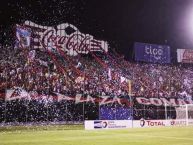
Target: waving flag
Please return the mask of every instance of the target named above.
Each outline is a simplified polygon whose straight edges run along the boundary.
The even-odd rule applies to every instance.
[[[30,46],[30,41],[31,33],[30,29],[24,28],[20,26],[17,26],[16,29],[16,38],[17,36],[16,47],[19,48],[25,48]]]
[[[14,89],[8,89],[6,92],[6,100],[9,101],[19,99],[25,98],[26,99],[30,99],[29,94],[28,92],[23,89],[19,87],[18,87]]]

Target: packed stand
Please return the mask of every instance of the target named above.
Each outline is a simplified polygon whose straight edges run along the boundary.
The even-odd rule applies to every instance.
[[[138,62],[128,62],[121,57],[113,53],[105,54],[96,54],[99,59],[106,65],[104,66],[90,55],[79,56],[72,57],[68,56],[68,59],[62,55],[56,53],[52,54],[38,50],[30,50],[14,49],[11,47],[6,46],[6,47],[1,46],[0,63],[0,78],[1,82],[0,87],[2,98],[6,96],[5,94],[7,90],[21,88],[30,94],[30,102],[22,99],[9,102],[0,105],[1,121],[11,122],[26,122],[31,121],[35,122],[42,121],[62,121],[66,120],[81,121],[85,119],[85,118],[96,119],[97,114],[97,106],[92,104],[87,104],[88,111],[86,113],[82,111],[85,106],[72,104],[69,102],[64,100],[60,102],[57,101],[56,94],[60,94],[70,96],[74,96],[77,94],[111,96],[124,96],[131,95],[135,97],[139,96],[148,97],[174,97],[186,99],[192,99],[193,93],[193,68],[190,66],[185,66],[182,64],[173,65],[155,64],[150,64]],[[129,84],[131,87],[131,91],[129,91]],[[7,108],[6,113],[4,108]],[[20,106],[16,104],[22,104]]]

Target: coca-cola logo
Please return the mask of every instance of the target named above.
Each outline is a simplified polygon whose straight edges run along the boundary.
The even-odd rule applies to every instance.
[[[70,36],[66,44],[66,47],[68,50],[73,49],[79,51],[83,50],[85,51],[89,51],[90,49],[90,44],[86,42],[91,41],[91,37],[89,36],[84,36],[80,34],[72,34],[74,35]]]
[[[55,31],[54,30],[50,30],[46,32],[42,37],[41,43],[44,48],[48,48],[49,46],[49,44],[51,44],[53,48],[64,48],[64,47],[69,50],[72,49],[78,51],[83,51],[81,50],[88,51],[90,50],[90,45],[91,44],[93,43],[91,37],[89,36],[85,36],[82,34],[73,34],[69,36],[65,36],[55,35]],[[100,44],[101,43],[95,44],[99,46],[97,47],[101,47]],[[90,44],[88,43],[90,42]]]

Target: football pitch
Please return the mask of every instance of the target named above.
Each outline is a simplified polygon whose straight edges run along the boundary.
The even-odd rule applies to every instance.
[[[0,145],[193,145],[193,127],[181,127],[149,128],[128,129],[120,130],[105,130],[85,131],[82,126],[74,125],[76,126],[63,126],[41,127],[31,127],[27,128],[23,127],[11,127],[4,129],[0,128]]]

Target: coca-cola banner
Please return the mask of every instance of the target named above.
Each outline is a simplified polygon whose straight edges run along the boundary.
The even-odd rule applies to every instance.
[[[177,52],[177,58],[178,62],[187,63],[193,63],[193,50],[189,49],[178,49]]]
[[[171,59],[170,61],[170,46],[164,45],[159,45],[153,44],[141,43],[137,42],[134,44],[135,54],[135,59],[136,61],[140,61],[156,63],[170,63]]]
[[[35,48],[33,49],[40,48],[39,49],[55,51],[60,50],[58,49],[65,51],[69,55],[76,55],[79,53],[87,54],[91,51],[95,51],[106,52],[108,51],[108,43],[105,41],[93,39],[95,38],[92,35],[86,34],[81,33],[76,27],[71,24],[65,23],[55,26],[57,27],[44,26],[36,24],[30,21],[26,21],[23,26],[16,25],[21,28],[21,27],[26,30],[30,30],[31,34],[31,36],[30,47]],[[18,41],[21,38],[17,38]]]

